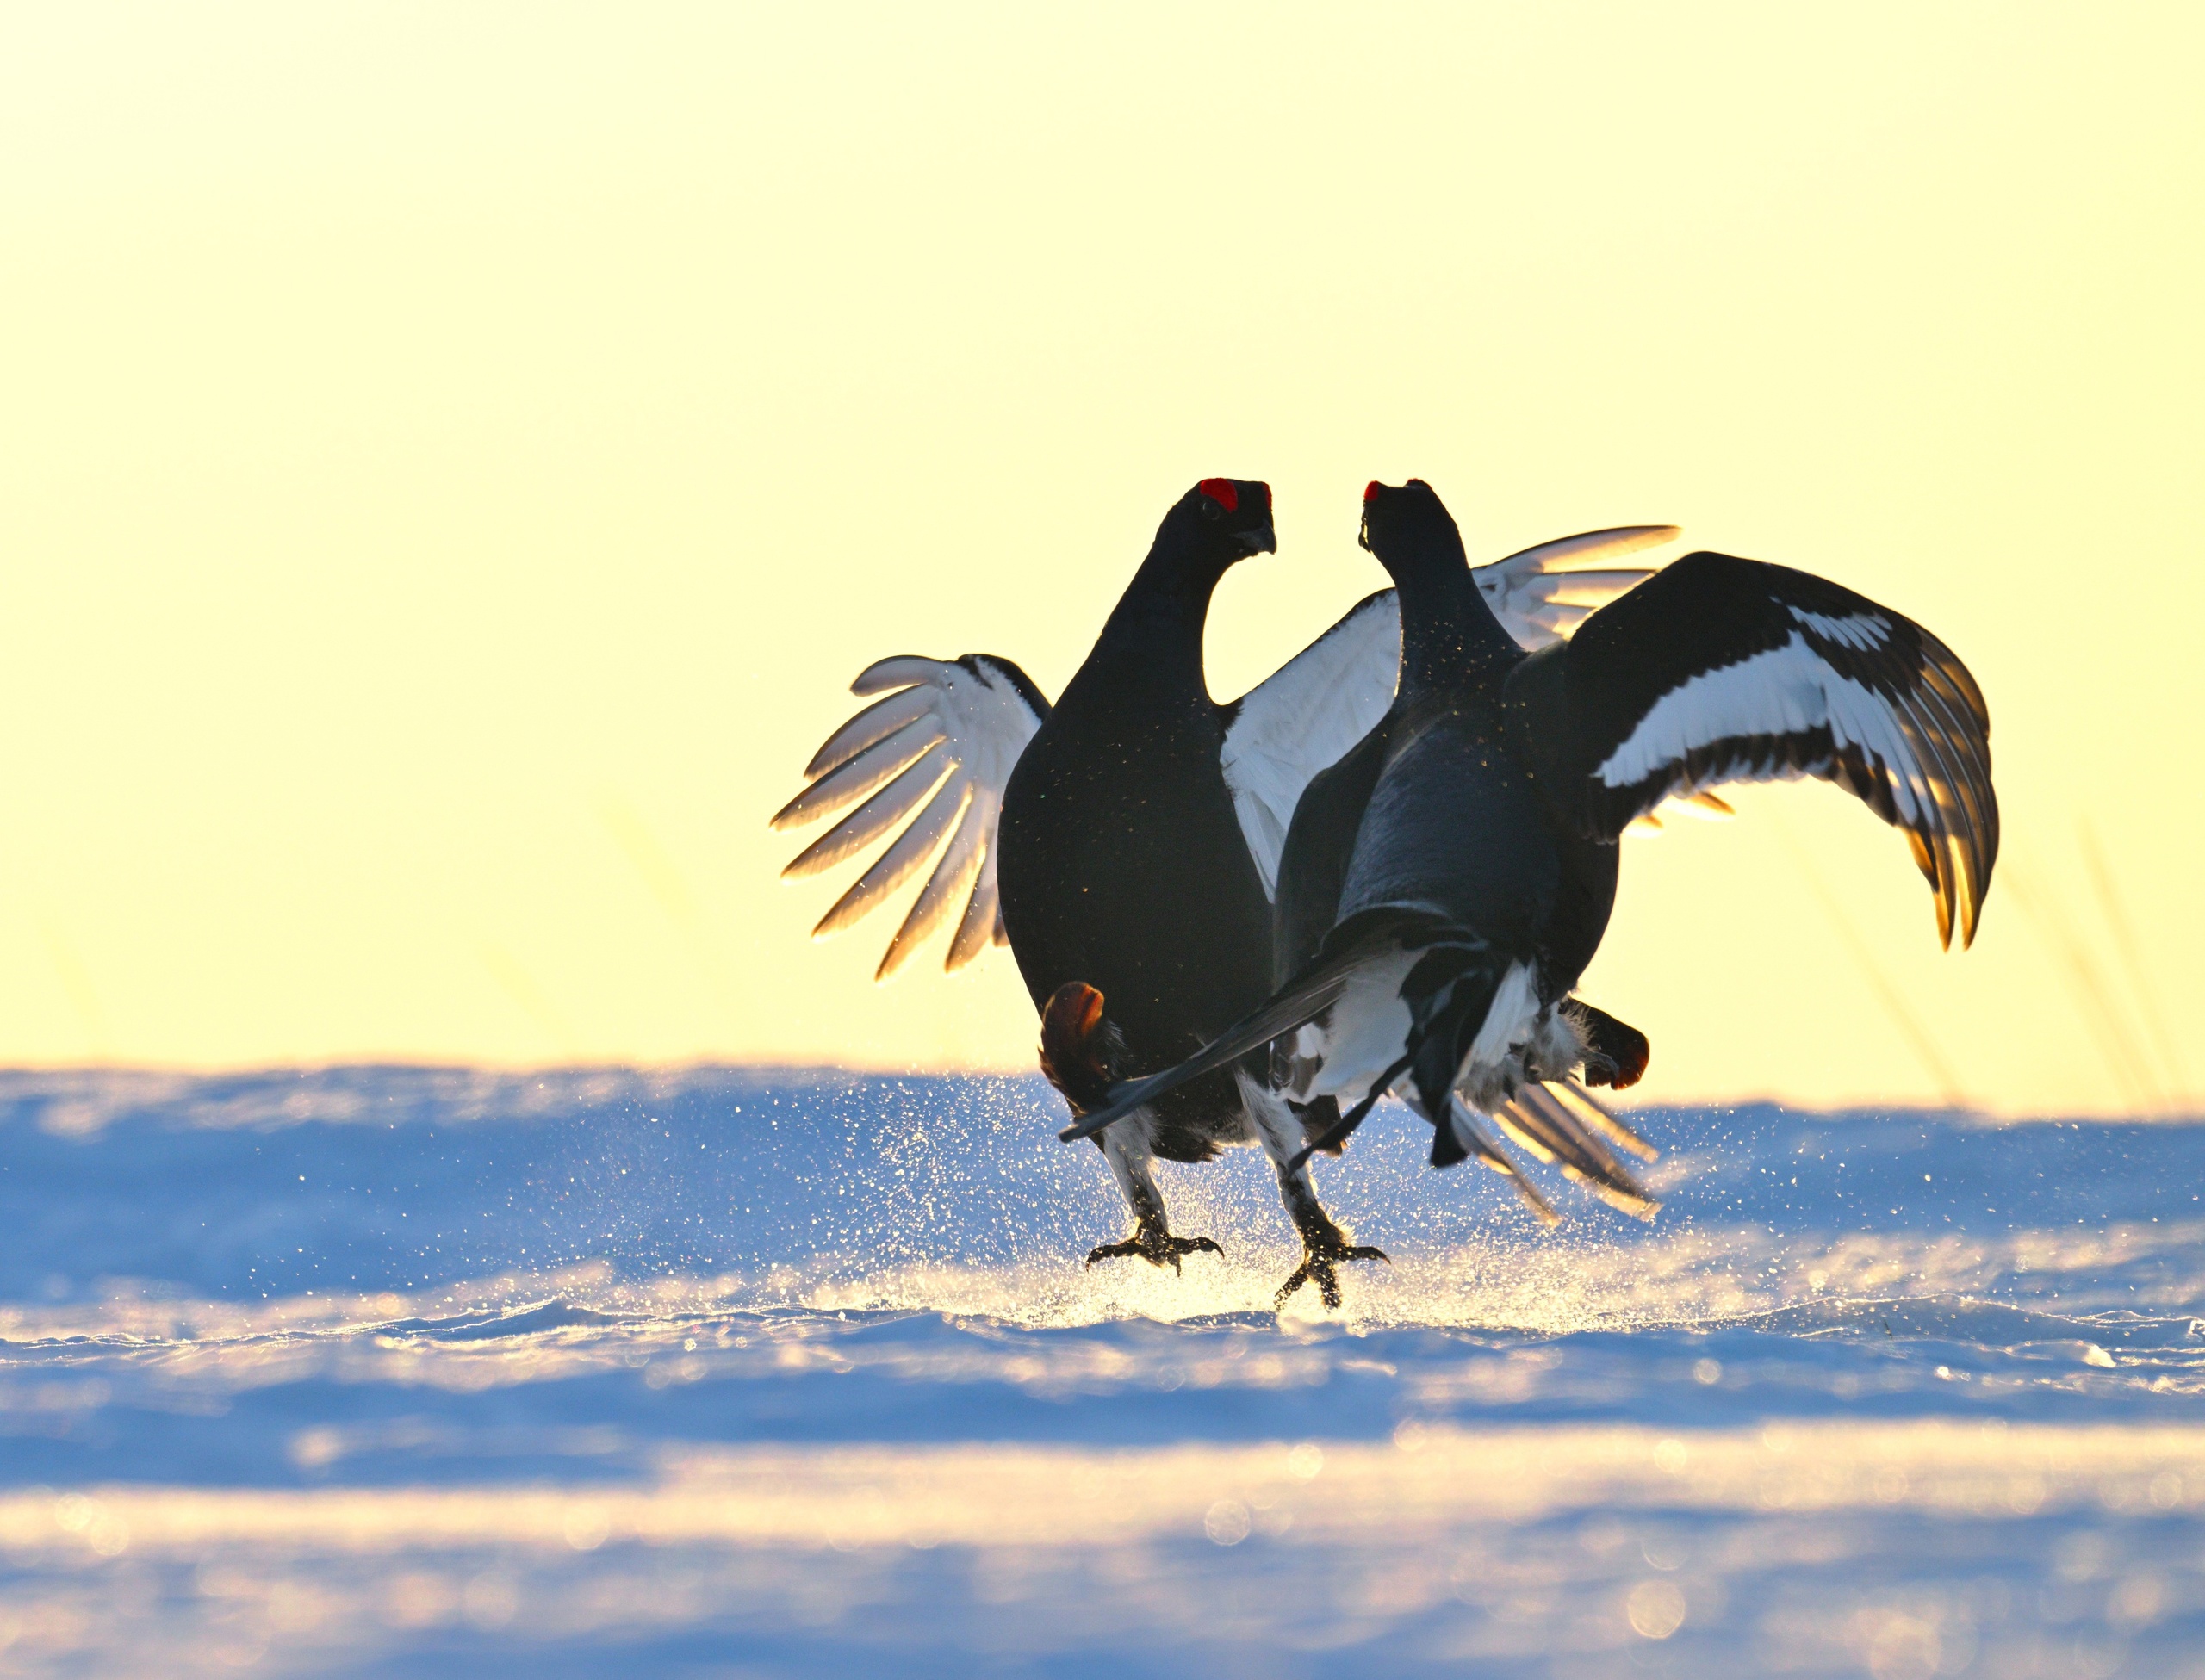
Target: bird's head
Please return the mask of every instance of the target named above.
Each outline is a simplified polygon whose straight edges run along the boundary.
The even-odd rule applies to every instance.
[[[1435,492],[1424,480],[1413,479],[1397,487],[1374,481],[1366,486],[1358,542],[1378,559],[1398,584],[1410,573],[1433,567],[1464,567],[1468,561],[1457,524]]]
[[[1270,487],[1262,482],[1210,477],[1189,489],[1166,517],[1164,531],[1176,537],[1181,551],[1214,564],[1220,572],[1253,554],[1276,551]]]

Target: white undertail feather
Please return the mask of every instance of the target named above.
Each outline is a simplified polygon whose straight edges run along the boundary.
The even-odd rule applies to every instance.
[[[1393,948],[1375,953],[1349,974],[1343,995],[1323,1016],[1297,1031],[1292,1048],[1292,1097],[1300,1103],[1331,1095],[1345,1108],[1357,1104],[1402,1057],[1413,1022],[1409,1007],[1401,995],[1401,986],[1423,953]]]
[[[924,865],[950,834],[969,804],[970,784],[960,773],[947,777],[919,815],[904,830],[816,926],[813,937],[824,937],[849,925],[896,890]]]
[[[1427,1118],[1449,1129],[1468,1155],[1508,1177],[1538,1218],[1552,1224],[1558,1217],[1483,1125],[1488,1116],[1510,1138],[1541,1161],[1550,1162],[1623,1212],[1649,1219],[1658,1206],[1616,1155],[1618,1149],[1650,1162],[1656,1152],[1576,1083],[1587,1046],[1575,1014],[1540,1001],[1531,966],[1518,962],[1506,971],[1460,1068],[1444,1113]],[[1400,989],[1424,952],[1394,948],[1374,953],[1349,975],[1345,992],[1326,1013],[1296,1031],[1291,1043],[1290,1094],[1297,1102],[1330,1095],[1346,1108],[1360,1101],[1407,1054],[1414,1018]],[[1390,1080],[1393,1094],[1414,1105],[1417,1094],[1408,1072],[1399,1069]]]
[[[944,967],[956,970],[1005,939],[996,890],[996,824],[1012,768],[1041,721],[998,658],[976,654],[968,664],[904,654],[879,660],[854,679],[851,691],[873,701],[829,735],[804,768],[808,786],[771,819],[776,830],[806,825],[856,808],[784,869],[785,877],[811,876],[860,854],[904,824],[884,853],[819,922],[815,936],[835,933],[869,914],[931,862],[927,883],[888,947],[875,977],[891,975],[966,898]],[[1311,779],[1357,742],[1391,704],[1399,660],[1398,606],[1388,591],[1366,603],[1241,701],[1224,745],[1221,768],[1265,896],[1274,896],[1279,858],[1297,801]],[[1674,527],[1643,526],[1592,532],[1539,546],[1473,573],[1503,625],[1528,649],[1566,638],[1588,613],[1637,585],[1653,568],[1613,567],[1616,558],[1677,536]]]
[[[926,803],[945,776],[959,777],[941,742],[930,744],[910,766],[867,801],[783,868],[783,878],[797,878],[820,872],[862,851]]]
[[[777,829],[801,826],[823,819],[873,793],[874,790],[902,774],[947,738],[938,721],[923,718],[896,730],[835,766],[775,815],[771,825]],[[811,872],[806,860],[820,850],[818,844],[784,871],[784,875]]]
[[[927,937],[969,902],[972,890],[988,849],[988,824],[970,820],[970,805],[980,797],[978,791],[967,789],[966,805],[960,809],[960,820],[947,846],[910,910],[876,970],[875,980],[884,979],[895,971]]]
[[[1518,1144],[1562,1171],[1623,1212],[1649,1220],[1658,1207],[1610,1148],[1611,1143],[1649,1162],[1655,1156],[1652,1148],[1587,1094],[1575,1077],[1584,1061],[1587,1043],[1574,1016],[1556,1007],[1540,1006],[1530,967],[1514,964],[1506,973],[1458,1075],[1447,1119],[1465,1148],[1491,1166],[1507,1158],[1476,1126],[1476,1116],[1489,1116]]]
[[[863,709],[825,741],[804,769],[808,778],[820,778],[928,715],[932,709],[932,698],[927,689],[921,687],[894,693]]]
[[[1527,1075],[1525,1051],[1542,1018],[1536,979],[1529,965],[1516,962],[1506,970],[1457,1075],[1455,1086],[1475,1110],[1488,1113],[1509,1097]],[[1563,1065],[1564,1070],[1581,1060],[1581,1046],[1572,1038],[1573,1059]],[[1547,1011],[1550,1019],[1561,1020]]]

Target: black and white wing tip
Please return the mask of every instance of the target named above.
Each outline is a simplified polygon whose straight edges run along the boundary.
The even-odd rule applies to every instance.
[[[832,734],[805,767],[808,786],[771,819],[775,830],[804,826],[857,804],[857,808],[783,868],[783,879],[814,875],[864,851],[901,822],[904,827],[813,928],[815,939],[839,932],[868,914],[931,861],[932,871],[881,959],[875,978],[885,979],[954,913],[959,916],[943,967],[955,971],[1003,939],[997,885],[995,842],[1003,792],[1019,755],[1047,713],[1047,704],[1019,667],[994,655],[977,654],[947,662],[918,656],[894,656],[870,666],[851,685],[857,696],[883,695]]]
[[[1590,614],[1630,591],[1660,568],[1653,566],[1618,567],[1612,563],[1624,556],[1677,541],[1682,531],[1674,525],[1654,524],[1601,529],[1544,542],[1473,570],[1473,575],[1494,614],[1519,644],[1531,651],[1568,638]]]
[[[1938,638],[1902,615],[1813,574],[1736,557],[1701,552],[1686,557],[1593,617],[1566,648],[1527,662],[1510,680],[1517,723],[1555,798],[1575,805],[1582,827],[1611,837],[1670,797],[1688,797],[1729,782],[1818,778],[1844,787],[1906,834],[1916,863],[1933,890],[1941,944],[1972,942],[1997,855],[2001,826],[1991,772],[1987,705],[1971,673]]]

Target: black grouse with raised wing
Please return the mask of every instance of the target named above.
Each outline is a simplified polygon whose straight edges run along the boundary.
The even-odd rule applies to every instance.
[[[1500,1153],[1483,1128],[1492,1118],[1623,1206],[1639,1211],[1643,1196],[1608,1146],[1637,1140],[1565,1082],[1597,1038],[1568,995],[1601,941],[1614,897],[1620,833],[1669,797],[1695,797],[1725,782],[1818,777],[1848,789],[1904,832],[1935,897],[1941,939],[1972,940],[1996,859],[1999,833],[1983,696],[1962,663],[1922,627],[1835,584],[1789,568],[1705,552],[1687,556],[1590,617],[1573,639],[1527,655],[1500,627],[1473,585],[1453,520],[1426,484],[1367,491],[1363,538],[1396,580],[1404,622],[1399,695],[1371,738],[1309,790],[1288,842],[1281,884],[1282,949],[1310,946],[1267,1003],[1181,1066],[1125,1087],[1064,1135],[1086,1136],[1268,1044],[1294,1100],[1332,1097],[1346,1111],[1321,1142],[1339,1143],[1385,1091],[1397,1089],[1433,1128],[1433,1165]]]

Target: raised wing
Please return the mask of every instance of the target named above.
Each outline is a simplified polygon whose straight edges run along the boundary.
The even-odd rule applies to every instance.
[[[859,696],[884,695],[836,730],[805,767],[809,785],[771,819],[776,830],[809,824],[864,802],[783,869],[784,878],[815,874],[865,850],[900,822],[906,825],[814,927],[815,939],[836,932],[865,915],[931,861],[933,871],[885,952],[874,977],[885,980],[954,911],[960,917],[943,966],[952,971],[972,961],[991,943],[1003,943],[996,873],[995,841],[1003,793],[1018,757],[1048,712],[1049,704],[1020,667],[995,655],[969,654],[953,661],[898,655],[870,666],[851,685]]]
[[[1390,589],[1368,597],[1278,672],[1230,706],[1221,755],[1222,772],[1267,897],[1275,897],[1278,863],[1296,805],[1311,779],[1345,753],[1385,715],[1392,701],[1399,666],[1399,609]]]
[[[1546,542],[1472,571],[1489,608],[1512,637],[1530,652],[1568,639],[1583,619],[1651,576],[1656,567],[1618,567],[1612,563],[1625,555],[1676,540],[1681,530],[1672,525],[1640,525],[1594,530]]]
[[[1948,946],[1956,919],[1964,946],[1972,940],[1997,854],[2000,821],[1991,781],[1988,713],[1979,688],[1960,660],[1924,628],[1861,596],[1808,573],[1705,551],[1689,555],[1589,619],[1569,642],[1537,653],[1512,673],[1506,691],[1511,726],[1549,801],[1582,833],[1609,838],[1673,794],[1688,796],[1726,782],[1817,777],[1846,788],[1908,835],[1916,860],[1935,895],[1941,941]]]
[[[1230,707],[1222,758],[1224,776],[1267,896],[1275,897],[1280,858],[1296,806],[1313,778],[1343,757],[1380,721],[1391,704],[1399,670],[1399,609],[1389,589],[1366,598],[1302,653]],[[1624,555],[1672,541],[1680,533],[1674,525],[1640,525],[1593,531],[1541,544],[1472,572],[1488,604],[1513,638],[1531,650],[1566,640],[1586,617],[1653,574],[1653,567],[1616,567],[1610,563]]]

